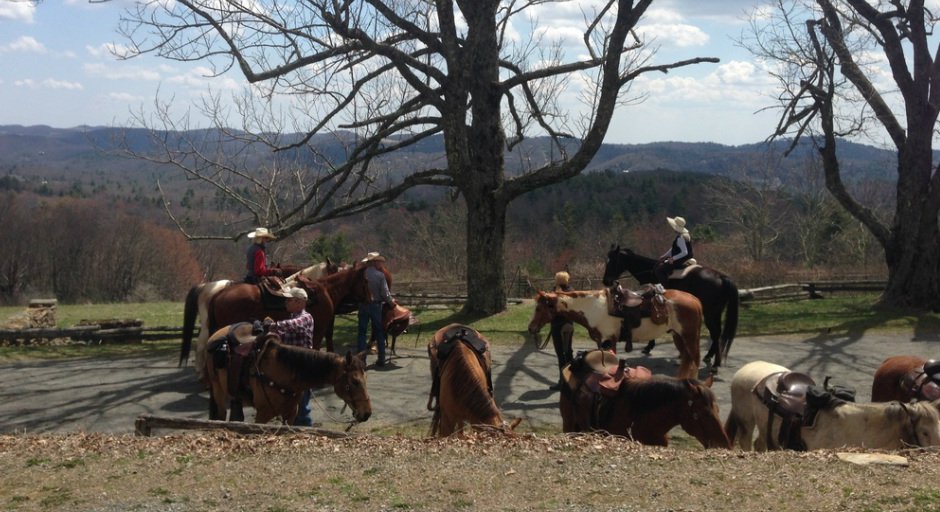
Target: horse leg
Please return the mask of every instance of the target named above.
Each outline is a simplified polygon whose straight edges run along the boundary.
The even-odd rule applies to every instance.
[[[243,405],[241,401],[233,398],[230,402],[230,408],[231,410],[230,414],[229,421],[234,421],[243,422],[245,418],[243,409]]]
[[[722,355],[720,349],[721,322],[720,309],[717,316],[713,310],[704,316],[704,322],[709,334],[711,341],[709,348],[703,360],[704,363],[709,364],[714,357],[714,367],[719,367],[722,362]]]
[[[677,378],[698,378],[698,363],[697,352],[695,355],[690,349],[688,341],[690,337],[687,335],[684,336],[675,331],[672,331],[673,339],[675,345],[679,352],[680,363]]]

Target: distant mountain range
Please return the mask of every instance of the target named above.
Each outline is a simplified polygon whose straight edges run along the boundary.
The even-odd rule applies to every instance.
[[[122,140],[136,150],[146,151],[151,143],[146,130],[86,126],[67,129],[38,126],[0,125],[0,176],[20,176],[26,179],[40,177],[45,180],[84,180],[88,176],[97,176],[105,181],[141,180],[141,171],[147,175],[164,175],[168,170],[155,165],[111,154],[106,151],[115,148],[115,140]],[[729,146],[713,143],[663,142],[643,144],[604,144],[588,168],[587,172],[606,170],[637,172],[667,170],[725,175],[737,178],[766,179],[769,175],[786,183],[803,180],[809,156],[814,149],[804,142],[788,157],[775,163],[766,155],[781,153],[790,141],[777,141],[771,144],[755,144]],[[895,174],[895,153],[875,147],[844,141],[839,144],[846,180],[893,182]],[[400,152],[401,169],[411,169],[419,162],[432,162],[443,166],[443,145],[441,137],[435,137]],[[545,139],[535,138],[526,141],[515,151],[524,152],[530,162],[549,159]],[[315,139],[314,143],[330,154],[342,155],[341,137],[332,134]],[[212,132],[207,130],[185,134],[214,140]],[[515,152],[507,154],[507,167],[513,172],[513,162],[520,160]],[[258,159],[270,154],[266,148],[259,151]],[[170,140],[181,134],[167,134]],[[774,170],[768,173],[762,170],[769,167]]]

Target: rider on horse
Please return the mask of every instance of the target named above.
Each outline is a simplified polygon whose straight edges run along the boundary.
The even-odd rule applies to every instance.
[[[269,240],[276,240],[276,237],[266,228],[260,227],[247,234],[247,238],[253,241],[247,250],[246,255],[246,265],[247,273],[244,282],[258,285],[262,277],[278,275],[278,269],[268,268],[266,262],[266,250],[265,243]]]
[[[660,257],[659,263],[655,266],[654,271],[660,284],[665,285],[674,269],[686,265],[688,261],[693,258],[693,253],[690,233],[686,227],[686,222],[683,217],[677,216],[672,218],[667,217],[666,219],[672,229],[678,233],[676,237],[673,241],[670,249]]]

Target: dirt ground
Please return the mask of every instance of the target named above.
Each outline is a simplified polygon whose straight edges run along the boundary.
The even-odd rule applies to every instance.
[[[547,388],[558,375],[551,347],[539,352],[531,342],[494,349],[496,399],[508,418],[523,417],[522,433],[511,439],[483,433],[462,439],[430,440],[423,437],[431,418],[425,406],[430,380],[422,336],[398,339],[398,356],[388,368],[368,375],[374,417],[350,430],[360,435],[343,441],[308,435],[242,437],[222,432],[157,431],[151,439],[132,436],[136,416],[146,413],[164,416],[206,418],[207,394],[194,382],[192,368],[177,369],[174,359],[127,358],[107,361],[79,360],[0,364],[0,475],[0,510],[269,510],[728,510],[940,510],[940,452],[934,449],[902,452],[906,466],[861,466],[845,462],[834,452],[758,454],[724,450],[703,450],[679,430],[673,432],[673,448],[644,448],[624,439],[559,434],[558,395]],[[728,384],[735,369],[758,358],[857,388],[859,402],[869,401],[871,376],[883,358],[897,354],[938,355],[940,335],[915,332],[885,334],[850,331],[737,339],[714,387],[723,415],[730,409]],[[326,428],[344,428],[349,415],[330,392],[320,391],[314,405],[314,418]],[[630,364],[646,365],[657,373],[675,374],[676,349],[662,342],[650,356],[630,353]],[[576,340],[576,349],[591,348],[588,340]]]

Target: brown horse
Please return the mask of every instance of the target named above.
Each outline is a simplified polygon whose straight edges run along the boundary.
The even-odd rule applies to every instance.
[[[596,291],[540,292],[536,298],[536,308],[528,328],[529,332],[534,335],[557,314],[584,326],[599,348],[615,347],[618,340],[623,319],[608,314],[606,289]],[[649,340],[671,332],[675,346],[679,351],[680,363],[678,378],[697,378],[700,361],[700,335],[702,320],[702,305],[693,295],[677,290],[667,290],[664,294],[667,303],[668,319],[666,323],[660,324],[653,323],[650,318],[643,318],[640,326],[632,330],[633,340]]]
[[[713,382],[713,376],[703,382],[693,379],[678,379],[666,376],[654,376],[646,378],[624,378],[611,396],[600,395],[589,387],[587,376],[593,370],[579,359],[568,366],[571,376],[562,387],[559,405],[565,432],[579,432],[602,431],[610,434],[629,437],[642,444],[664,446],[668,445],[667,433],[677,425],[694,437],[706,448],[732,448],[731,443],[722,425],[716,398],[710,388]]]
[[[431,436],[446,437],[456,432],[462,432],[465,424],[473,426],[489,425],[498,429],[512,429],[519,423],[518,419],[509,427],[505,427],[502,415],[493,398],[490,374],[492,367],[491,353],[488,341],[480,333],[469,327],[457,324],[451,324],[437,331],[428,345],[432,377],[432,388],[427,408],[434,411],[431,428]]]
[[[345,300],[363,302],[368,300],[369,294],[365,274],[366,265],[359,264],[312,281],[299,276],[296,284],[307,291],[309,299],[306,310],[314,317],[314,347],[319,348],[325,337],[327,351],[333,351],[333,325],[336,312],[335,305]],[[285,310],[268,309],[262,301],[261,290],[258,285],[243,283],[231,283],[215,293],[209,302],[207,309],[207,329],[212,332],[226,325],[269,317],[275,320],[287,318],[288,314]],[[196,345],[196,371],[204,367],[205,344]],[[191,338],[183,337],[180,360],[185,361],[189,355]]]
[[[364,354],[354,356],[348,352],[345,356],[282,344],[277,335],[263,333],[254,337],[250,323],[241,323],[222,328],[210,337],[206,373],[210,387],[210,419],[226,419],[228,400],[247,403],[256,409],[255,422],[266,423],[277,416],[287,425],[296,417],[302,393],[307,390],[332,385],[335,393],[350,407],[357,422],[367,421],[371,415],[371,405],[366,382]],[[230,387],[230,380],[234,375],[240,382]],[[232,357],[235,352],[243,353],[243,357]],[[243,351],[235,347],[246,345]]]
[[[928,360],[917,356],[907,355],[891,356],[884,360],[874,374],[871,395],[872,402],[879,402],[898,401],[907,403],[913,400],[926,400],[930,401],[940,399],[940,375],[937,371],[939,363],[928,365]]]
[[[187,361],[194,334],[197,318],[200,322],[200,327],[196,344],[197,349],[195,366],[197,370],[204,367],[203,354],[205,345],[209,336],[218,328],[226,324],[217,324],[210,326],[209,309],[212,298],[221,290],[238,282],[229,280],[219,280],[199,284],[192,287],[185,298],[182,343],[179,367]],[[335,273],[346,266],[337,265],[327,259],[323,262],[306,267],[302,267],[290,265],[277,266],[282,276],[295,278],[302,276],[310,280],[315,280],[321,277]],[[248,320],[247,317],[236,321]]]

